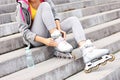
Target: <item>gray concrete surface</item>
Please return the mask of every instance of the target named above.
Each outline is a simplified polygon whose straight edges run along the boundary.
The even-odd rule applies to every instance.
[[[118,25],[120,24],[120,20],[118,19],[107,23],[96,26],[86,29],[85,28],[85,33],[88,39],[97,40],[113,34],[119,31],[120,29],[120,27]],[[9,50],[14,50],[19,48],[22,47],[23,47],[23,45],[22,36],[19,34],[15,34],[14,39],[12,36],[8,36],[8,38],[6,37],[0,39],[4,39],[4,41],[1,40],[0,43],[3,44],[4,42],[4,45],[0,45],[0,50],[1,48],[0,54],[7,52],[11,51]],[[68,37],[69,35],[68,39],[68,43],[69,41],[72,45],[73,44],[76,42],[71,43],[71,42],[73,39],[73,34],[69,34]],[[2,34],[7,34],[5,33],[4,32],[5,31],[9,31],[10,32],[12,28],[9,29],[9,28],[6,30],[5,26],[0,29],[2,29],[1,32]],[[13,43],[15,44],[13,45],[11,42],[11,41],[16,41],[16,38],[18,40],[19,38],[19,41]],[[100,36],[96,36],[96,34],[98,35]],[[6,45],[11,45],[11,46],[8,46]],[[14,45],[14,47],[11,48],[12,45],[13,47]],[[16,28],[14,25],[15,29],[16,29]],[[14,28],[13,29],[14,31]],[[3,30],[3,33],[2,32]],[[72,39],[69,39],[70,38]]]
[[[1,0],[0,3],[0,76],[0,80],[59,80],[64,79],[84,69],[84,65],[81,54],[77,54],[78,56],[77,60],[71,60],[59,59],[53,58],[53,49],[49,47],[50,48],[43,46],[44,47],[33,48],[32,50],[35,62],[36,64],[34,69],[26,68],[25,52],[23,47],[24,47],[22,39],[21,34],[18,34],[18,27],[15,18],[14,10],[16,9],[15,6],[15,0]],[[91,39],[93,40],[95,45],[99,48],[107,48],[111,50],[111,53],[115,53],[116,51],[120,50],[120,31],[120,26],[119,28],[120,22],[120,18],[119,20],[120,14],[120,9],[118,9],[120,6],[119,7],[120,1],[118,0],[69,0],[53,0],[59,5],[56,5],[58,12],[62,12],[63,15],[60,16],[69,16],[73,15],[79,17],[80,17],[80,21],[81,21],[85,31],[87,38]],[[101,80],[114,80],[114,79],[118,80],[119,78],[117,75],[120,73],[115,71],[111,73],[106,76],[101,78]],[[73,34],[68,34],[67,37],[68,42],[70,42],[75,48],[77,44],[74,40],[73,35]],[[77,50],[73,50],[75,51],[76,54],[77,52]],[[74,14],[77,12],[79,14]],[[73,10],[73,9],[77,9],[78,10]],[[63,12],[63,11],[67,11],[68,12]],[[64,3],[61,2],[63,1]],[[89,76],[92,77],[94,76]]]
[[[4,24],[0,25],[0,38],[3,37],[13,34],[18,33],[18,23],[17,22],[13,22],[13,23]]]
[[[80,17],[81,24],[85,27],[83,28],[88,28],[94,26],[107,22],[117,19],[120,17],[120,13],[119,15],[120,11],[120,9],[114,9],[116,10],[112,10],[107,12],[99,13],[94,15],[88,16],[81,18]]]
[[[52,58],[44,62],[40,63],[37,65],[35,65],[35,67],[30,69],[30,68],[25,69],[12,74],[2,78],[0,80],[10,80],[8,79],[13,80],[37,80],[41,79],[42,80],[58,80],[66,78],[71,75],[83,69],[84,65],[83,67],[83,62],[81,58],[77,59],[76,61],[72,60],[62,59],[54,58]],[[120,44],[117,43],[120,43],[120,32],[118,33],[117,33],[113,35],[102,39],[95,42],[94,44],[98,46],[97,47],[101,48],[105,47],[103,48],[108,48],[113,51],[110,52],[115,52],[119,50],[120,46]],[[115,48],[114,47],[114,46],[119,46]],[[112,39],[114,40],[111,40]],[[101,44],[103,45],[100,45]]]
[[[0,14],[1,14],[4,13],[2,14],[14,12],[16,9],[16,3],[10,3],[12,4],[0,5]]]
[[[0,24],[10,23],[11,22],[15,22],[16,20],[15,16],[15,12],[11,13],[0,14]]]
[[[63,12],[58,13],[59,17],[60,15],[61,20],[63,20],[67,18],[72,16],[76,16],[76,17],[80,18],[91,15],[104,12],[107,11],[114,10],[115,9],[119,9],[120,7],[120,2],[113,2],[115,3],[110,3],[98,5],[84,8],[72,10],[71,11]]]
[[[25,57],[25,51],[22,51],[25,49],[21,49],[19,50],[13,51],[9,53],[4,54],[6,55],[0,56],[1,65],[0,66],[2,70],[1,72],[0,70],[1,75],[0,76],[3,76],[8,74],[19,70],[24,68],[25,66],[26,68],[26,65],[19,65],[19,67],[14,66],[19,64],[23,63],[24,64],[25,62],[24,55]],[[89,39],[93,39],[91,40],[95,41],[99,39],[101,39],[108,36],[120,31],[120,27],[117,25],[120,25],[120,21],[119,19],[105,24],[103,25],[101,25],[91,28],[85,30],[87,38]],[[45,50],[47,50],[47,49],[50,50],[49,48],[46,49],[46,47],[44,48],[34,48],[33,51],[34,55],[36,56],[35,59],[35,63],[36,61],[36,59],[38,59],[38,63],[47,59],[48,59],[53,56],[52,54],[53,53],[49,51],[50,53],[49,55],[47,51],[46,53]],[[76,46],[77,45],[75,41],[74,42],[73,34],[69,34],[68,36],[67,34],[67,39],[69,43],[71,43],[75,48]],[[41,50],[43,49],[42,53],[43,52],[44,53],[36,54],[39,53],[40,51]],[[11,66],[8,70],[8,67],[6,70],[7,65],[8,66],[11,65]],[[24,62],[18,62],[22,59],[24,59],[24,60],[21,60]],[[39,58],[36,58],[38,56],[42,56]],[[10,68],[13,68],[14,67],[14,70]],[[98,35],[100,36],[95,36]],[[114,26],[114,30],[113,28]],[[7,46],[6,48],[8,48]],[[10,56],[11,55],[13,56]]]
[[[86,0],[84,1],[80,1],[68,3],[60,4],[61,5],[56,5],[56,11],[61,12],[63,12],[73,10],[80,8],[84,8],[97,5],[106,4],[115,2],[119,2],[119,0]]]
[[[0,5],[6,4],[15,3],[17,1],[15,0],[0,0]]]
[[[115,55],[116,58],[115,61],[111,62],[109,62],[104,66],[100,66],[99,70],[94,71],[94,72],[88,74],[84,73],[84,71],[78,73],[72,76],[65,80],[120,80],[120,62],[119,64],[120,58],[120,52],[117,52]]]

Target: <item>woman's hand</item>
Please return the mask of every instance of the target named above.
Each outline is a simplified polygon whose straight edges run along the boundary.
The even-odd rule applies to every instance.
[[[65,40],[66,38],[66,32],[60,29],[59,31],[62,33],[62,36]]]
[[[58,20],[55,21],[58,31],[59,30],[62,34],[62,36],[65,40],[66,38],[66,32],[61,29],[60,21]]]
[[[43,43],[48,46],[56,47],[57,45],[57,43],[51,38],[45,38]]]
[[[36,37],[35,35],[35,41],[42,43],[48,46],[56,47],[57,45],[57,43],[51,38],[47,38],[41,37],[37,35]]]

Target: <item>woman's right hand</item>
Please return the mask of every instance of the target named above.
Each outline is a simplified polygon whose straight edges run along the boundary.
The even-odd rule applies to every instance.
[[[47,38],[41,37],[37,35],[36,37],[35,35],[35,41],[40,42],[48,46],[56,47],[57,45],[57,43],[51,38]]]
[[[45,45],[55,47],[57,46],[57,43],[51,38],[45,38],[43,42]]]

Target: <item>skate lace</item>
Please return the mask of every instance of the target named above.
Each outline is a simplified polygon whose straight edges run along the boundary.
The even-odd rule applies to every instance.
[[[59,44],[62,43],[63,45],[64,46],[68,44],[62,37],[58,37],[60,38],[55,41]]]
[[[92,44],[87,44],[83,46],[86,48],[94,47],[94,45]]]
[[[85,50],[90,53],[95,49],[95,46],[92,44],[88,44],[84,45],[83,51],[84,50]]]

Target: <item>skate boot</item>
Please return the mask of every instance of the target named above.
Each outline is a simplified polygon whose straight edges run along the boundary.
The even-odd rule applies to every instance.
[[[85,44],[82,45],[81,48],[83,55],[84,62],[85,64],[85,68],[84,69],[86,73],[89,73],[93,70],[95,70],[99,68],[99,65],[105,65],[107,61],[111,61],[110,62],[114,60],[116,58],[112,55],[111,55],[109,50],[107,49],[96,49],[92,42],[89,40],[88,39],[85,43]]]
[[[54,56],[62,58],[71,58],[69,59],[73,58],[70,52],[74,49],[73,48],[67,41],[66,42],[62,36],[62,33],[61,35],[60,31],[57,30],[55,31],[51,34],[51,36],[58,44],[56,48],[55,46],[55,50],[56,50],[54,54]]]

